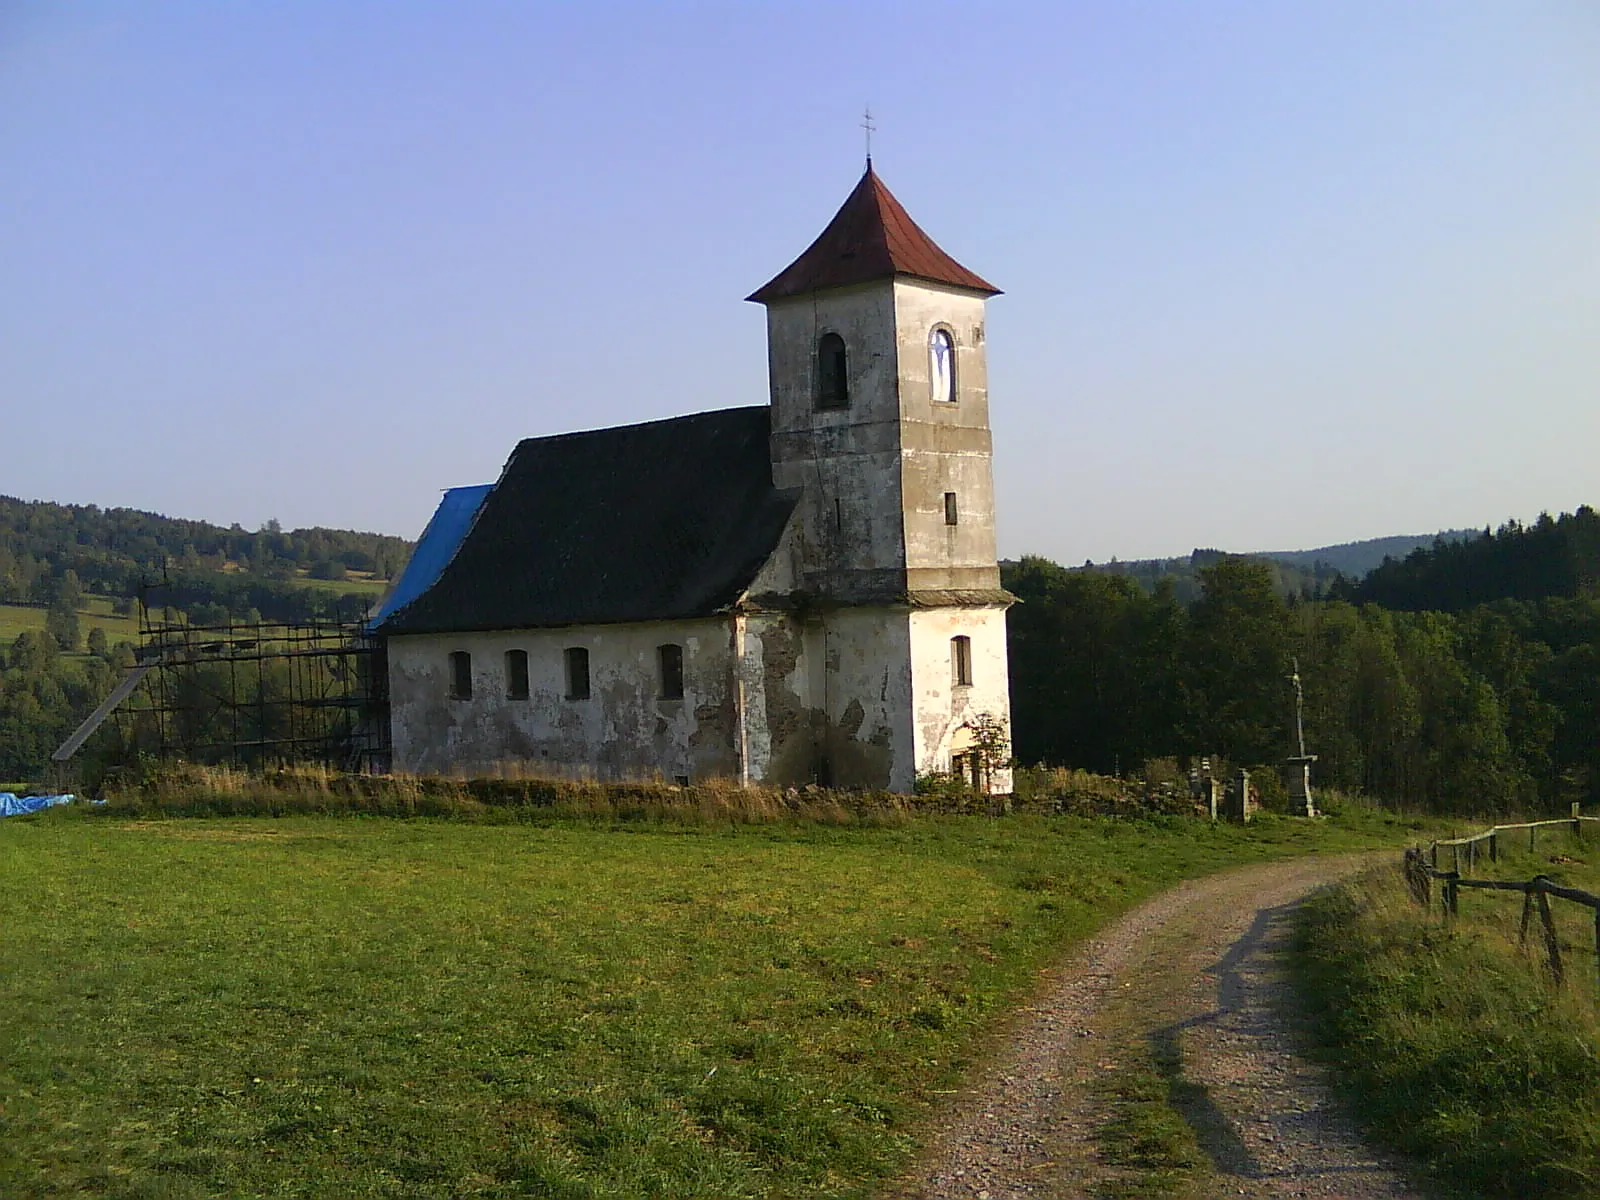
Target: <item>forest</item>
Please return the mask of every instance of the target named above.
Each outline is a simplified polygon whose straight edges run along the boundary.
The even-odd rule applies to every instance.
[[[292,605],[292,587],[271,588],[305,574],[314,579],[338,581],[355,571],[386,580],[405,565],[413,544],[399,537],[321,528],[284,531],[274,519],[255,532],[128,509],[35,502],[0,496],[0,604],[49,604],[69,570],[84,591],[115,597],[134,597],[140,586],[171,578],[184,580],[184,603],[221,603],[231,606],[249,601]],[[288,613],[275,614],[261,610],[270,619],[300,619]],[[242,576],[257,590],[246,598]]]
[[[1226,555],[1197,570],[1197,599],[1183,605],[1171,580],[1145,590],[1132,577],[1064,568],[1038,557],[1007,566],[1004,582],[1022,601],[1010,613],[1014,748],[1020,761],[1063,763],[1103,772],[1131,771],[1150,758],[1216,756],[1234,764],[1275,768],[1292,749],[1295,667],[1303,683],[1307,750],[1320,756],[1313,775],[1322,784],[1452,813],[1600,802],[1600,596],[1596,595],[1597,516],[1586,507],[1575,513],[1434,546],[1388,562],[1358,582],[1338,578],[1318,597],[1282,591],[1270,563]]]

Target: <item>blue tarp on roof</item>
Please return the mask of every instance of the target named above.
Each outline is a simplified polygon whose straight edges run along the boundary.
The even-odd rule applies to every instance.
[[[439,577],[467,534],[475,517],[494,485],[486,484],[447,489],[421,537],[404,571],[369,620],[369,627],[375,627],[390,615],[422,595]]]

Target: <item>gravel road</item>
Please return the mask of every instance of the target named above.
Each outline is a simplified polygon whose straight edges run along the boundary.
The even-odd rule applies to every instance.
[[[961,1095],[937,1125],[924,1158],[910,1176],[887,1193],[898,1200],[1069,1198],[1136,1194],[1126,1171],[1101,1162],[1094,1137],[1109,1115],[1095,1081],[1135,1057],[1174,1056],[1182,1076],[1170,1099],[1201,1141],[1210,1175],[1194,1194],[1208,1196],[1339,1197],[1343,1200],[1397,1200],[1414,1196],[1398,1172],[1361,1144],[1351,1124],[1332,1104],[1318,1070],[1295,1054],[1290,996],[1280,966],[1293,906],[1309,892],[1372,861],[1358,856],[1312,858],[1240,869],[1177,886],[1126,915],[1043,976],[1037,996],[997,1038],[989,1070]]]

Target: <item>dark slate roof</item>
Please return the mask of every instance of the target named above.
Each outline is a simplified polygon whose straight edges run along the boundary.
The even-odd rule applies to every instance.
[[[431,588],[382,622],[380,632],[391,634],[483,630],[687,618],[724,612],[737,602],[776,547],[800,493],[775,489],[771,481],[769,408],[760,405],[609,429],[525,440],[518,445],[459,548]]]
[[[946,254],[910,217],[872,169],[870,162],[860,181],[824,231],[791,265],[746,299],[764,304],[820,290],[905,276],[996,295],[999,290]]]

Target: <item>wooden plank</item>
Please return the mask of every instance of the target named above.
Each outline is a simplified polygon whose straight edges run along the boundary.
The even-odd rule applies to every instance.
[[[132,692],[147,673],[155,666],[154,662],[133,667],[106,699],[91,713],[71,736],[51,755],[54,762],[68,761],[106,719]]]

